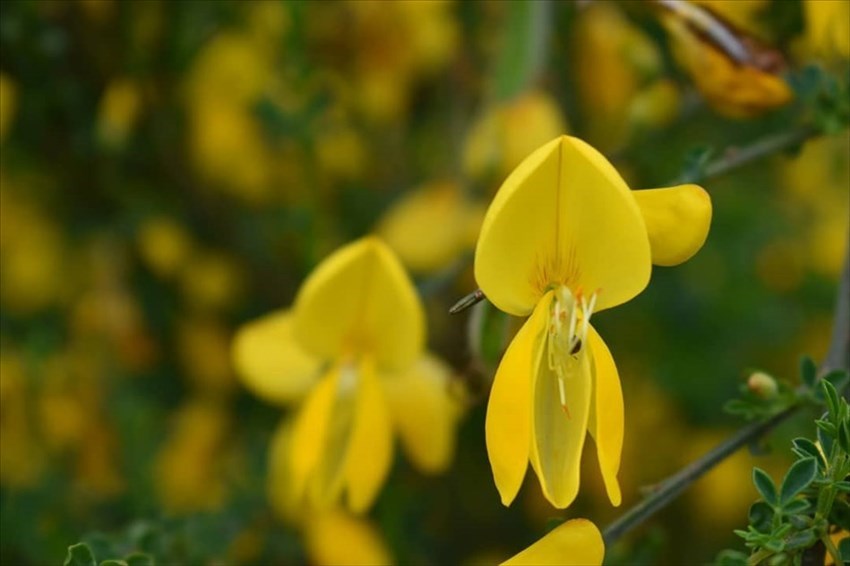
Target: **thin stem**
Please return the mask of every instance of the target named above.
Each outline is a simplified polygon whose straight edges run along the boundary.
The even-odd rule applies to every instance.
[[[843,563],[840,552],[839,551],[834,544],[829,534],[827,534],[820,538],[826,548],[827,552],[833,557],[834,564],[838,565]]]
[[[818,130],[811,126],[807,126],[796,130],[768,136],[758,140],[750,145],[739,148],[733,146],[726,149],[721,157],[709,163],[699,171],[691,174],[682,174],[673,184],[678,184],[698,182],[721,176],[737,168],[765,157],[796,146],[819,134]]]
[[[612,523],[604,530],[603,537],[607,547],[631,530],[652,516],[674,499],[692,483],[740,448],[753,442],[791,416],[799,409],[800,405],[793,405],[767,420],[747,426],[699,459],[693,462],[658,484],[657,490]]]
[[[719,463],[742,447],[758,439],[794,414],[800,407],[799,403],[789,407],[765,421],[752,424],[738,431],[731,437],[701,458],[690,464],[659,484],[657,490],[629,510],[605,529],[603,536],[606,546],[610,545],[632,529],[648,519],[674,499],[691,484]],[[850,319],[850,300],[846,300],[850,292],[850,247],[848,247],[845,265],[838,291],[838,297],[835,314],[836,320],[831,338],[830,353],[821,366],[821,372],[838,367],[848,369],[850,356],[850,326],[841,322]],[[837,365],[832,365],[835,360],[839,361]]]

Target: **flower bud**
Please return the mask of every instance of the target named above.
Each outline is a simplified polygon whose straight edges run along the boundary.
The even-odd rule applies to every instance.
[[[776,396],[778,392],[778,385],[775,379],[766,373],[757,371],[751,374],[747,381],[747,386],[750,392],[751,392],[761,399],[770,399]]]

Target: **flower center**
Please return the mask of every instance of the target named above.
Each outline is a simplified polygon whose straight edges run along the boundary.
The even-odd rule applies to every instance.
[[[548,330],[548,368],[557,375],[560,400],[562,406],[569,419],[570,414],[567,404],[565,389],[565,382],[572,379],[581,369],[580,359],[586,349],[589,321],[596,303],[598,291],[594,292],[588,299],[579,289],[575,295],[565,284],[555,289],[554,298],[550,307],[550,322]]]

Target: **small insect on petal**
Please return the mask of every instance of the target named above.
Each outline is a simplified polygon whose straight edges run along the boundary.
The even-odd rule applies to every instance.
[[[481,289],[476,289],[476,290],[457,301],[449,310],[449,314],[457,314],[464,311],[485,299],[486,297]]]

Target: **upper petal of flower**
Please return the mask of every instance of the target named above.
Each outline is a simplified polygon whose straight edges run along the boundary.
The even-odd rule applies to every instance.
[[[604,544],[601,534],[596,526],[591,522],[585,519],[573,519],[558,526],[532,545],[503,563],[507,566],[533,565],[538,566],[596,566],[601,565],[604,557]]]
[[[402,374],[384,377],[382,383],[394,422],[407,455],[421,471],[431,473],[444,472],[450,465],[454,452],[457,423],[461,414],[460,400],[452,396],[450,388],[451,370],[442,360],[431,354],[426,354],[409,370]]]
[[[538,149],[517,167],[500,188],[486,215],[476,251],[475,274],[477,282],[489,299],[499,308],[514,315],[527,315],[550,285],[565,284],[574,290],[601,291],[597,305],[597,311],[625,302],[640,292],[648,284],[651,268],[649,243],[642,217],[628,187],[610,163],[594,149],[577,138],[561,136]]]
[[[602,339],[591,325],[588,336],[594,367],[594,389],[589,418],[589,430],[596,444],[597,455],[606,490],[613,505],[619,506],[621,502],[621,493],[617,477],[622,451],[624,431],[624,407],[621,386],[616,366],[610,352]]]
[[[409,278],[396,257],[386,245],[376,237],[366,237],[339,249],[323,261],[307,279],[300,290],[295,303],[295,336],[309,352],[326,359],[335,359],[347,353],[366,352],[373,355],[378,366],[389,369],[404,369],[416,360],[423,349],[424,337],[424,312],[420,301]]]
[[[247,388],[262,399],[280,405],[286,405],[300,400],[317,380],[321,365],[319,360],[307,354],[295,341],[292,334],[293,326],[293,318],[289,310],[281,310],[266,315],[250,322],[239,328],[233,341],[232,350],[232,358],[237,373]]]
[[[634,191],[633,194],[640,209],[648,232],[652,255],[652,262],[657,265],[666,266],[673,266],[688,260],[703,246],[708,233],[712,216],[712,204],[708,193],[698,185],[688,184],[672,187]]]
[[[539,363],[542,353],[551,296],[551,291],[540,301],[533,314],[524,324],[509,346],[501,361],[494,380],[489,399],[485,426],[487,450],[496,485],[504,505],[510,505],[521,486],[527,468],[531,441],[531,422],[532,394],[531,372]]]

